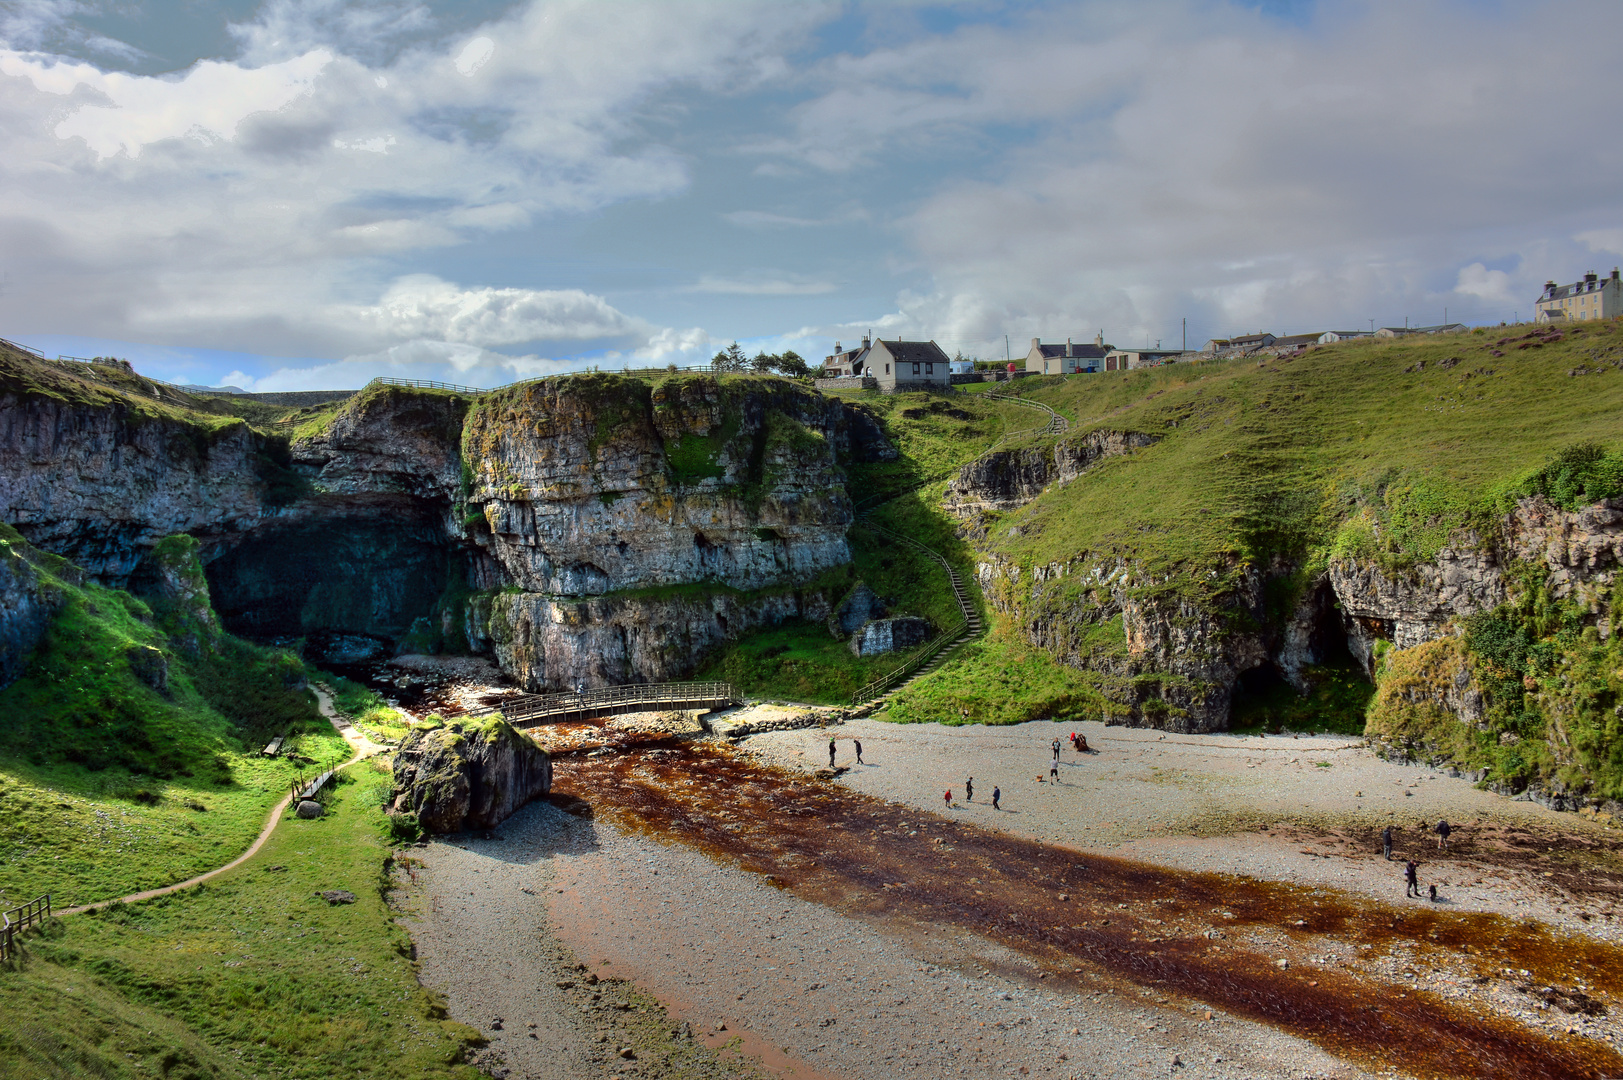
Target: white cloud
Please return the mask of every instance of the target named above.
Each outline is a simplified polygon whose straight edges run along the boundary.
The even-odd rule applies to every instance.
[[[468,42],[458,54],[455,63],[457,71],[465,77],[471,77],[488,62],[495,51],[495,43],[490,37],[480,36]]]
[[[705,274],[697,283],[686,288],[689,292],[736,295],[775,296],[818,295],[833,292],[838,286],[825,281],[797,280],[781,277],[727,278]]]
[[[1511,286],[1510,274],[1501,270],[1489,270],[1480,261],[1460,269],[1455,289],[1458,293],[1475,296],[1491,303],[1503,306],[1515,303],[1517,297]]]
[[[513,288],[463,288],[428,275],[414,275],[395,281],[377,304],[350,309],[355,317],[382,339],[428,339],[479,347],[510,345],[533,341],[582,341],[648,333],[646,327],[611,307],[603,298],[577,290],[532,290]]]
[[[1623,228],[1592,230],[1577,234],[1574,239],[1583,244],[1592,252],[1623,255]]]
[[[645,6],[626,18],[574,0],[532,0],[473,31],[437,39],[426,6],[411,3],[345,4],[337,0],[273,0],[235,31],[244,51],[238,60],[205,60],[160,78],[104,69],[91,62],[0,46],[0,129],[7,133],[7,162],[0,174],[0,251],[30,251],[29,273],[0,296],[0,321],[15,333],[68,325],[85,335],[287,355],[362,355],[439,321],[481,342],[531,331],[575,340],[588,331],[639,342],[651,329],[584,293],[468,288],[458,296],[375,299],[437,250],[482,242],[492,234],[680,192],[690,179],[685,158],[647,133],[647,115],[660,95],[749,84],[769,70],[786,33],[811,17],[797,9],[727,4]],[[34,41],[63,37],[38,16]]]

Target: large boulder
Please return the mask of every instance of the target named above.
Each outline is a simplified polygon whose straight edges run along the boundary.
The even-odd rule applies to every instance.
[[[412,730],[395,754],[393,812],[415,814],[420,827],[433,833],[492,828],[532,800],[549,794],[551,785],[551,762],[545,751],[498,716],[454,719],[439,726]]]

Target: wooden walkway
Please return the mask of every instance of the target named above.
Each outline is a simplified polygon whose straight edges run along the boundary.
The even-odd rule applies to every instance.
[[[711,710],[741,703],[742,699],[732,684],[725,682],[688,682],[652,684],[628,684],[584,691],[520,696],[508,699],[499,705],[470,712],[471,717],[499,713],[511,724],[521,727],[575,720],[588,720],[629,712],[657,710],[670,711]]]
[[[45,894],[34,901],[0,914],[0,960],[9,959],[17,954],[17,937],[33,925],[41,925],[52,915],[51,894]]]

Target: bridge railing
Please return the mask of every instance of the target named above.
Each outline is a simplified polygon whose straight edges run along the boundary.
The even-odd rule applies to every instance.
[[[16,938],[31,926],[43,924],[51,915],[51,894],[46,894],[31,902],[0,914],[0,960],[8,959],[16,954]]]
[[[511,723],[551,716],[565,718],[631,710],[631,706],[650,707],[724,703],[741,700],[732,683],[712,681],[651,684],[629,684],[582,691],[519,696],[493,706],[470,711],[469,716],[479,716],[500,713]]]

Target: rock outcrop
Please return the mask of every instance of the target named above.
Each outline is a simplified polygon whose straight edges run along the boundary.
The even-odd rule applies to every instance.
[[[930,625],[927,620],[917,617],[899,617],[870,621],[852,636],[849,646],[855,656],[870,656],[914,648],[925,643],[930,637]]]
[[[51,619],[68,599],[58,580],[64,578],[74,584],[82,584],[83,574],[63,559],[37,551],[14,530],[0,523],[0,688],[7,686],[21,675],[29,657],[41,639]]]
[[[850,561],[845,534],[853,516],[839,464],[856,449],[878,447],[841,403],[779,379],[723,381],[703,375],[656,383],[596,374],[525,384],[485,396],[468,420],[464,445],[474,478],[468,504],[481,509],[489,532],[477,534],[508,581],[528,592],[570,597],[715,580],[749,591],[805,578]]]
[[[535,691],[681,679],[692,669],[694,659],[739,634],[792,619],[826,620],[829,608],[822,592],[787,589],[747,597],[724,591],[689,596],[562,598],[533,593],[498,593],[470,609],[475,644],[490,649],[503,669],[524,688]]]
[[[205,538],[227,537],[255,527],[267,509],[268,480],[278,467],[275,446],[236,418],[214,418],[206,426],[157,401],[146,402],[108,392],[93,381],[46,363],[25,360],[0,348],[0,517],[36,546],[65,557],[105,584],[123,586],[147,552],[163,537],[182,532]],[[124,372],[110,369],[109,378],[126,378]]]
[[[1059,441],[1051,446],[993,451],[963,467],[948,487],[942,500],[946,511],[964,518],[983,511],[1009,511],[1031,502],[1052,484],[1070,482],[1106,458],[1124,455],[1154,444],[1156,437],[1140,432],[1094,430]]]
[[[412,813],[422,828],[434,834],[492,828],[530,802],[551,792],[551,760],[541,748],[498,716],[454,720],[437,727],[413,729],[395,753],[393,814]]]
[[[1451,619],[1493,609],[1506,600],[1506,588],[1498,555],[1475,534],[1467,532],[1430,562],[1418,564],[1406,573],[1390,575],[1371,560],[1350,559],[1331,563],[1327,574],[1339,606],[1347,618],[1348,646],[1356,658],[1372,671],[1375,640],[1385,640],[1402,650],[1437,638]]]

